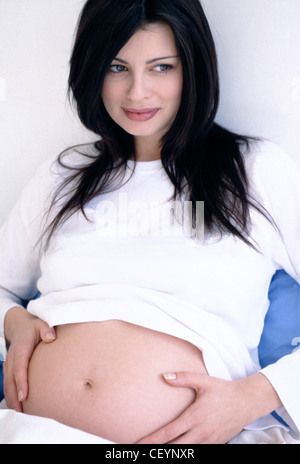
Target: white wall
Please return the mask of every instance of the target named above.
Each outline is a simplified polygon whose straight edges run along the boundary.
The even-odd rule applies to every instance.
[[[68,146],[85,141],[88,137],[77,120],[67,101],[66,95],[69,57],[73,41],[73,35],[83,0],[0,0],[0,79],[0,89],[5,84],[6,89],[0,92],[0,224],[4,219],[7,213],[16,200],[22,188],[32,175],[37,166],[46,158],[60,152]]]
[[[61,151],[68,146],[89,140],[95,137],[83,129],[70,109],[66,99],[66,85],[68,70],[68,63],[76,22],[84,0],[0,0],[0,225],[17,198],[21,189],[41,162],[46,158]],[[220,62],[221,88],[221,105],[217,120],[229,128],[253,135],[265,136],[282,145],[296,159],[300,161],[300,24],[300,0],[202,0],[216,39]]]
[[[281,145],[300,163],[300,0],[202,0],[216,38],[219,59],[221,82],[221,102],[218,120],[231,129],[265,137]]]

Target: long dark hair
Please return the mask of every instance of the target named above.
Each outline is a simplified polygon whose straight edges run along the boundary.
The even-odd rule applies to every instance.
[[[138,29],[149,23],[160,22],[168,24],[173,31],[183,67],[183,89],[181,106],[171,128],[164,136],[161,142],[161,157],[163,166],[174,186],[174,198],[181,194],[184,182],[188,182],[189,201],[205,201],[205,230],[232,234],[249,244],[249,211],[252,204],[247,193],[247,180],[242,151],[248,148],[249,138],[230,132],[214,122],[219,102],[219,82],[216,51],[209,25],[199,0],[87,0],[79,19],[76,38],[70,63],[69,92],[74,99],[79,117],[84,126],[101,137],[94,145],[98,153],[79,169],[66,166],[72,171],[53,197],[53,205],[62,199],[68,185],[77,185],[68,196],[47,229],[47,244],[59,226],[80,209],[84,215],[84,206],[93,198],[108,189],[113,174],[126,166],[126,161],[134,155],[133,137],[120,128],[109,116],[102,102],[102,86],[109,67],[120,50]],[[64,166],[62,155],[58,161]]]

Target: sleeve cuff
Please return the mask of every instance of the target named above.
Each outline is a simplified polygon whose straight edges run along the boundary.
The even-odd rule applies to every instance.
[[[300,404],[299,400],[300,382],[300,351],[299,349],[292,354],[284,357],[276,363],[266,367],[260,371],[264,375],[268,378],[283,403],[283,407],[276,411],[279,416],[288,424],[298,437],[300,437]]]

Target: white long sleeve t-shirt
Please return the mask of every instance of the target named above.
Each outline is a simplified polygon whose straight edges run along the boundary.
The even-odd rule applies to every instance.
[[[206,237],[204,241],[195,240],[173,219],[170,198],[173,194],[173,187],[162,166],[161,161],[128,163],[123,184],[117,189],[93,199],[84,209],[89,221],[79,212],[68,219],[55,236],[48,250],[41,254],[36,243],[42,232],[45,214],[49,209],[52,194],[68,172],[51,159],[45,163],[27,186],[0,232],[0,317],[2,336],[5,314],[11,308],[33,298],[39,290],[41,297],[29,303],[28,311],[53,326],[64,324],[117,319],[163,332],[189,341],[202,350],[209,375],[231,380],[250,376],[260,370],[257,352],[269,304],[268,291],[272,277],[277,269],[284,269],[300,283],[300,171],[291,159],[278,147],[270,143],[258,143],[244,156],[252,197],[266,209],[276,223],[277,228],[255,209],[251,209],[251,239],[257,251],[231,235]],[[297,433],[300,429],[300,350],[262,370],[277,391],[284,405],[279,413]],[[279,424],[270,415],[250,426],[260,428]],[[67,164],[82,163],[86,158],[72,150],[66,157]]]

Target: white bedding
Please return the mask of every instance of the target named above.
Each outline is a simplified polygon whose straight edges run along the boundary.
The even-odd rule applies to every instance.
[[[101,438],[68,427],[49,419],[41,418],[18,413],[6,409],[5,400],[0,405],[0,444],[104,444],[108,445],[112,443]],[[271,427],[265,431],[253,430],[248,430],[243,432],[229,444],[300,444],[300,441],[294,440],[283,428],[277,427]]]
[[[6,409],[5,400],[0,405],[0,444],[112,444],[110,442],[100,438],[63,425],[55,421],[48,419],[21,414],[11,410]]]

